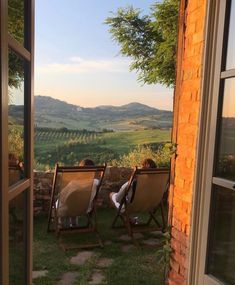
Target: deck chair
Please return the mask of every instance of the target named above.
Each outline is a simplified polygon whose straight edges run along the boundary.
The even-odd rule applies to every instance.
[[[66,246],[60,241],[60,245],[64,250],[78,248],[82,248],[98,246],[103,246],[103,244],[99,234],[97,226],[96,207],[96,200],[100,187],[102,183],[106,167],[106,165],[102,166],[86,166],[66,167],[56,164],[55,169],[52,189],[47,231],[55,231],[56,235],[60,238],[62,234],[75,232],[79,233],[90,232],[94,232],[98,239],[98,243],[88,244],[84,244],[76,247]],[[81,225],[75,223],[75,225],[71,225],[71,220],[77,221],[80,217],[85,217],[86,223]],[[92,191],[94,180],[96,178],[97,185],[95,193]]]
[[[132,239],[134,244],[138,245],[137,241],[134,238],[133,232],[144,231],[148,231],[161,230],[163,233],[166,227],[166,223],[164,215],[163,203],[162,199],[165,191],[166,191],[169,184],[169,177],[170,169],[141,169],[135,168],[132,174],[125,192],[125,194],[121,201],[119,208],[117,209],[117,213],[113,221],[112,225],[113,229],[118,227],[116,224],[119,217],[122,221]],[[134,225],[131,222],[131,216],[141,213],[148,213],[149,217],[146,223],[138,224]],[[160,209],[162,222],[161,224],[157,219],[155,214],[156,214],[158,209]],[[154,227],[151,226],[151,222],[155,223]]]

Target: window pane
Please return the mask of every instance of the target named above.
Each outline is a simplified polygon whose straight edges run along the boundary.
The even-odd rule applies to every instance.
[[[8,0],[8,31],[16,40],[22,44],[24,44],[24,0]]]
[[[9,185],[12,185],[24,177],[24,60],[20,58],[17,54],[10,50],[9,55],[9,72],[8,95],[9,99],[8,130],[8,136],[9,158]]]
[[[226,178],[235,181],[235,78],[225,80],[224,94],[222,114],[220,130],[219,139],[219,150],[218,159],[216,167],[216,176]]]
[[[214,276],[225,284],[235,284],[235,272],[234,268],[235,260],[235,191],[231,190],[218,186],[214,186],[213,193],[214,199],[212,200],[213,206],[213,211],[211,217],[213,217],[211,222],[209,235],[210,237],[209,243],[208,264],[208,273]]]
[[[25,232],[25,227],[26,229],[25,220],[25,193],[23,192],[10,202],[9,207],[9,265],[10,263],[9,273],[10,285],[26,285],[26,263],[25,265],[26,259],[26,255]]]
[[[228,42],[227,55],[226,66],[226,70],[230,69],[235,68],[235,34],[234,36],[235,30],[235,1],[231,1],[232,3],[231,2],[230,20],[229,27]]]

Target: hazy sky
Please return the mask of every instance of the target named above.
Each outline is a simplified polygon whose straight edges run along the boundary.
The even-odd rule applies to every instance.
[[[132,102],[139,102],[162,109],[168,109],[172,110],[172,90],[159,85],[143,86],[137,82],[137,75],[133,72],[129,73],[129,59],[120,55],[118,45],[112,41],[107,26],[103,24],[104,20],[109,16],[111,11],[116,11],[118,7],[123,7],[129,4],[139,8],[145,12],[149,12],[149,6],[155,1],[149,0],[36,0],[36,33],[35,84],[35,94],[49,96],[82,106],[113,105],[120,105]]]

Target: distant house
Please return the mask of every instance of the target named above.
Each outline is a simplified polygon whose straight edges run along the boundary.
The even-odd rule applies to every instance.
[[[235,284],[235,119],[235,0],[180,0],[179,30],[177,60],[177,76],[174,103],[174,116],[173,139],[177,144],[177,154],[172,162],[169,216],[169,220],[172,226],[172,234],[171,245],[173,249],[168,280],[169,285],[204,285]],[[34,11],[34,0],[16,1],[0,0],[0,40],[1,44],[0,55],[1,70],[0,97],[0,200],[0,284],[32,284],[32,224],[33,150],[33,105]],[[22,168],[14,154],[9,153],[8,136],[8,73],[10,69],[10,86],[17,84],[17,78],[23,80],[22,96],[24,104],[23,128],[24,132],[23,150],[24,167]],[[14,271],[20,272],[20,280],[15,278]],[[8,9],[11,3],[14,9]]]

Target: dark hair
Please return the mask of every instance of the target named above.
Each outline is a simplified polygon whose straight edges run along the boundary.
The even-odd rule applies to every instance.
[[[80,161],[79,166],[93,166],[96,164],[90,159],[84,159]]]
[[[144,159],[141,164],[143,168],[156,168],[156,164],[152,159],[148,158],[146,159]]]

